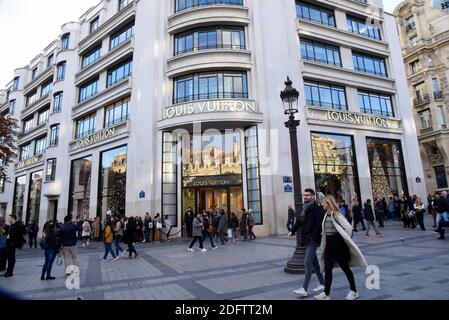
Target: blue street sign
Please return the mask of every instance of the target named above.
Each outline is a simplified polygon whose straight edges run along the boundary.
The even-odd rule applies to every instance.
[[[284,193],[292,193],[293,191],[293,186],[289,184],[288,184],[284,186]]]
[[[284,176],[283,179],[283,183],[285,184],[289,183],[287,184],[291,184],[293,183],[293,179],[292,177]]]
[[[139,194],[139,198],[142,199],[143,199],[147,196],[146,195],[144,191],[141,191]]]

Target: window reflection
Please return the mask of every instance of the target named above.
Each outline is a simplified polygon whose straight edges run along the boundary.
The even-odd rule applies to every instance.
[[[338,201],[344,200],[349,204],[352,198],[359,195],[358,176],[354,154],[354,150],[352,137],[348,136],[317,133],[312,133],[312,140],[316,188],[318,192],[335,196]]]
[[[120,214],[124,216],[126,201],[126,185],[127,163],[127,145],[113,150],[106,151],[101,154],[101,162],[99,188],[98,197],[98,216],[102,217],[102,222],[109,210],[113,216]]]
[[[387,198],[391,195],[398,196],[405,194],[408,195],[407,181],[402,153],[402,150],[400,141],[381,139],[367,138],[367,143],[373,192],[374,198]]]
[[[28,199],[27,211],[26,220],[27,224],[30,220],[33,221],[39,222],[40,210],[40,203],[42,187],[43,171],[39,171],[31,174],[31,181]]]
[[[92,157],[90,156],[88,157],[72,161],[70,186],[69,213],[75,218],[83,217],[85,218],[89,217],[90,195],[91,181],[92,161]]]
[[[200,137],[190,137],[190,144],[184,152],[183,173],[183,177],[208,176],[231,175],[242,175],[240,133],[238,132],[222,134],[204,134]]]

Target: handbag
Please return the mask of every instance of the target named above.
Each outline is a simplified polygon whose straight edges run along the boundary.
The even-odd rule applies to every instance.
[[[163,225],[162,227],[162,223],[158,222],[157,221],[156,228],[158,229],[162,229]]]
[[[6,235],[4,235],[0,237],[0,249],[2,249],[6,248],[6,239],[7,239]]]
[[[228,232],[228,238],[233,238],[232,230],[230,229],[229,228],[227,234]]]
[[[45,239],[43,238],[41,238],[39,244],[41,249],[43,250],[47,249],[47,244]]]
[[[57,267],[61,267],[63,263],[63,261],[62,257],[60,253],[59,252],[56,256],[56,263]]]

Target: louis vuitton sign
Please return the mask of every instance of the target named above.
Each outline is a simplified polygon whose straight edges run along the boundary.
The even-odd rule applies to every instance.
[[[202,101],[183,104],[168,107],[164,109],[163,114],[163,119],[169,119],[191,115],[207,113],[232,112],[241,112],[256,113],[256,105],[254,101],[246,100],[209,100],[207,101]]]
[[[39,162],[39,156],[34,156],[30,158],[22,161],[18,162],[15,167],[16,170],[20,170],[31,166]]]
[[[384,128],[390,128],[391,126],[389,119],[377,116],[369,115],[356,114],[344,112],[334,111],[328,111],[327,119],[331,121],[340,122],[352,124],[377,127]]]
[[[96,143],[99,142],[107,140],[115,136],[116,132],[116,128],[115,127],[113,128],[105,129],[90,135],[84,138],[77,140],[73,150],[76,150],[84,148]]]

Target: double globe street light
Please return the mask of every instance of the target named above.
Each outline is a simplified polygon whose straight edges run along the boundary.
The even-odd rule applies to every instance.
[[[298,109],[299,93],[292,85],[293,83],[288,76],[285,85],[286,85],[285,89],[281,92],[280,96],[283,103],[284,111],[285,115],[287,115],[289,120],[284,125],[289,129],[291,150],[294,196],[296,219],[300,219],[300,216],[303,209],[302,188],[301,189],[300,173],[298,149],[297,133],[297,129],[300,124],[300,120],[295,120],[295,116],[299,111]],[[293,257],[289,260],[284,270],[286,272],[292,274],[304,274],[305,272],[304,262],[305,254],[305,250],[302,244],[302,238],[300,228],[297,233],[297,241]]]

